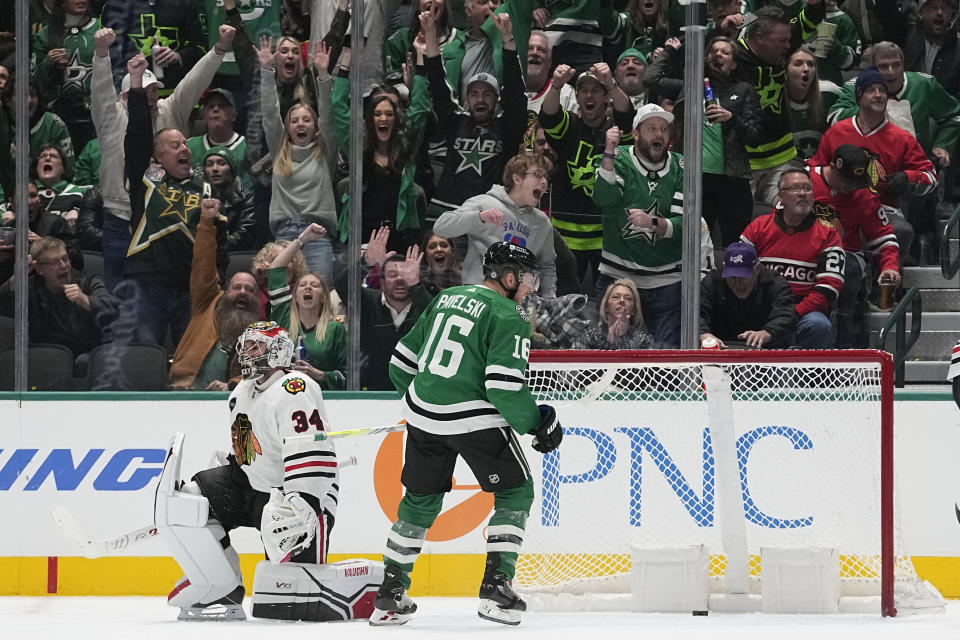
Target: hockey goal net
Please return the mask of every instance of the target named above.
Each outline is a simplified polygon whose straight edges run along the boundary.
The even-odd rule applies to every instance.
[[[883,615],[896,615],[897,607],[923,607],[929,589],[919,579],[904,546],[897,516],[893,447],[893,380],[891,356],[880,351],[543,351],[531,353],[528,381],[538,401],[556,405],[565,434],[561,448],[542,457],[538,491],[518,563],[515,584],[523,593],[583,594],[629,591],[630,548],[703,544],[709,549],[711,590],[724,590],[729,536],[746,538],[745,567],[754,593],[762,580],[760,546],[838,548],[843,595],[870,598]],[[732,519],[722,497],[725,490],[736,506]],[[719,435],[727,431],[727,456],[718,449]]]

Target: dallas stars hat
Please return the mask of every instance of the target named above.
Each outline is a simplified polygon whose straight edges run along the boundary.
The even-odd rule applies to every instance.
[[[478,73],[471,77],[466,85],[467,91],[475,82],[482,82],[492,87],[495,93],[499,96],[500,91],[499,84],[495,76],[487,73]]]
[[[674,121],[674,117],[672,113],[665,110],[658,105],[651,103],[643,106],[638,110],[634,119],[633,124],[634,130],[644,121],[648,119],[657,117],[665,120],[669,124]]]
[[[142,84],[142,88],[146,89],[150,86],[155,84],[160,88],[164,88],[164,84],[157,79],[153,72],[148,69],[143,71]],[[121,92],[125,93],[129,92],[131,84],[130,75],[128,72],[123,78],[121,84]]]

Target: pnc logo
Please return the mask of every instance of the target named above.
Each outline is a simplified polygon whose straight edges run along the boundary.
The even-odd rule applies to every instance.
[[[470,492],[469,496],[455,505],[447,507],[439,514],[434,524],[428,531],[426,539],[430,541],[444,541],[456,539],[472,531],[487,521],[493,508],[493,495],[482,491],[478,484],[459,484],[453,477],[451,496],[461,497],[464,492]],[[403,432],[389,433],[384,439],[377,453],[374,469],[374,484],[377,500],[384,514],[392,521],[396,521],[398,508],[402,495],[402,486],[400,480],[403,458]]]

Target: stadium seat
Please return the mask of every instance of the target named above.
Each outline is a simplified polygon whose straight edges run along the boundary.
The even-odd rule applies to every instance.
[[[252,271],[252,262],[257,253],[256,251],[233,251],[229,253],[229,262],[225,274],[225,280],[227,284],[234,274],[240,271]]]
[[[161,346],[149,344],[120,345],[113,343],[96,346],[90,353],[87,381],[90,391],[162,391],[168,387],[168,360],[167,351]]]
[[[31,391],[71,391],[77,389],[73,378],[74,356],[71,350],[66,346],[53,344],[33,344],[28,347],[27,372],[27,389]],[[15,351],[12,347],[0,352],[0,390],[13,391],[15,384]]]
[[[97,276],[103,280],[104,274],[104,269],[103,258],[100,252],[86,250],[82,251],[84,262],[84,266],[81,272],[83,276],[93,275]]]

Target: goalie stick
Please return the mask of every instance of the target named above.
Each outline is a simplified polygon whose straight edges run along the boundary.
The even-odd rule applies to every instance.
[[[138,544],[157,535],[157,528],[151,525],[111,538],[103,540],[93,540],[65,506],[56,506],[50,512],[51,517],[67,538],[73,541],[86,558],[98,558],[117,553],[125,549],[129,546]]]
[[[95,540],[90,537],[70,511],[65,506],[59,505],[50,510],[51,518],[67,538],[73,542],[86,558],[94,559],[116,554],[131,546],[137,545],[158,535],[158,531],[155,525],[149,525],[115,537],[102,540]],[[358,464],[357,459],[354,455],[339,460],[340,469]]]

